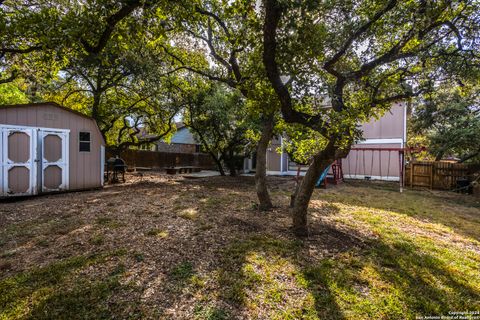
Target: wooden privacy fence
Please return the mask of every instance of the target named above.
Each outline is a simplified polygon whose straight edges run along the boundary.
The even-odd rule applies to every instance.
[[[148,167],[154,169],[162,169],[166,167],[183,166],[193,166],[200,167],[204,169],[211,169],[215,168],[215,164],[208,154],[200,153],[181,153],[163,152],[139,150],[130,150],[130,149],[122,152],[120,156],[127,164],[129,168],[138,167]],[[107,151],[106,158],[107,159],[112,156],[112,153]]]
[[[449,190],[456,189],[457,179],[468,178],[473,172],[473,168],[466,164],[445,162],[425,161],[412,161],[405,166],[405,185],[408,187],[424,187],[432,189]]]

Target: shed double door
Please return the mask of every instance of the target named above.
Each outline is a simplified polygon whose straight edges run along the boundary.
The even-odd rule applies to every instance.
[[[68,189],[68,131],[64,130],[47,129],[28,127],[5,126],[0,125],[0,162],[1,166],[0,175],[0,197],[13,196],[34,195],[43,192],[59,191]]]

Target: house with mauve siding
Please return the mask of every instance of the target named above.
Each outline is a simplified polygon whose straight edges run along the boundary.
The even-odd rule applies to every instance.
[[[398,150],[406,147],[407,131],[407,102],[398,102],[393,104],[391,109],[378,119],[373,118],[366,123],[359,124],[363,133],[363,139],[356,143],[346,158],[340,160],[343,172],[344,178],[399,181],[401,173],[401,167],[403,167],[403,158],[401,154]],[[300,167],[301,174],[305,172],[307,168],[306,166],[301,166],[290,160],[286,152],[283,152],[283,137],[280,136],[273,139],[267,151],[267,174],[274,175],[296,175]],[[255,156],[245,159],[244,168],[245,173],[255,171]]]

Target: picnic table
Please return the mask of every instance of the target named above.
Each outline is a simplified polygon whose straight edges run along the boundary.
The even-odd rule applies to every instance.
[[[165,169],[167,174],[171,174],[172,175],[184,173],[200,172],[202,169],[203,168],[192,166],[178,166],[176,167],[166,167]]]
[[[150,171],[154,170],[150,167],[139,167],[135,166],[134,168],[133,166],[133,170],[134,172],[141,171]]]

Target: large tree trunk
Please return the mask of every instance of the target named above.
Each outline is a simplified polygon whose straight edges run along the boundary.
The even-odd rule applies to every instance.
[[[272,114],[267,117],[264,121],[263,126],[261,137],[258,143],[257,147],[255,181],[256,190],[259,201],[259,209],[263,211],[269,210],[273,207],[270,196],[268,191],[266,175],[266,154],[268,146],[271,140],[273,135],[274,121],[274,115]]]
[[[236,167],[235,158],[233,150],[229,150],[228,154],[228,158],[226,159],[226,163],[228,167],[230,174],[230,176],[235,177],[237,174]]]
[[[333,146],[328,146],[326,149],[320,152],[313,157],[313,160],[298,187],[291,212],[293,220],[293,232],[298,236],[303,237],[308,236],[308,229],[307,212],[308,206],[316,184],[321,174],[335,159],[335,150]]]
[[[230,163],[228,165],[229,170],[229,174],[232,178],[233,177],[237,176],[237,172],[234,164]]]
[[[93,98],[92,111],[92,117],[99,125],[101,122],[101,121],[99,113],[99,108],[100,104],[101,94],[97,92],[94,92]]]
[[[435,161],[439,161],[442,160],[442,159],[444,155],[444,151],[442,150],[438,152],[435,158]]]
[[[217,166],[218,169],[222,177],[226,175],[224,170],[223,167],[221,160],[219,159],[218,158],[213,152],[209,152],[210,155],[214,161]]]

